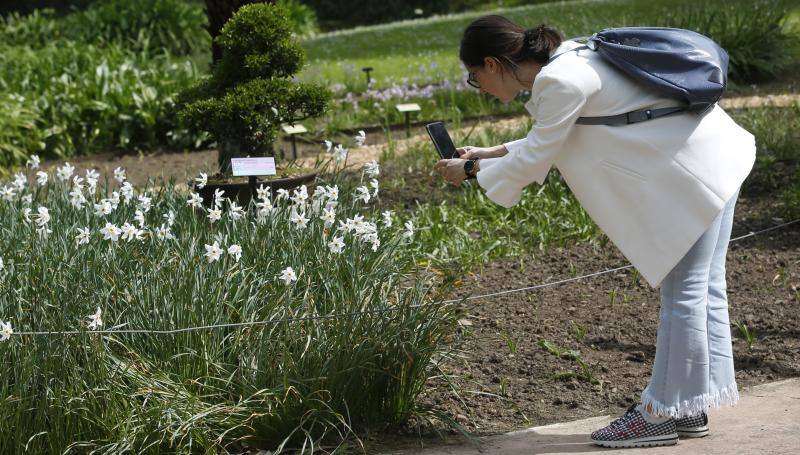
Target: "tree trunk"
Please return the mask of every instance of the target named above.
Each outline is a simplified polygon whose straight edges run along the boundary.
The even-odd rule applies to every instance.
[[[212,39],[212,64],[216,63],[221,57],[222,51],[220,47],[213,41],[220,33],[224,25],[241,6],[253,3],[274,3],[275,0],[205,0],[206,9],[205,10],[209,22],[208,29]]]

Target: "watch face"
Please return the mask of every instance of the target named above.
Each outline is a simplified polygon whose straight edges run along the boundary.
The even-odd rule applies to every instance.
[[[465,162],[464,167],[466,173],[469,174],[473,171],[475,163],[473,160],[469,160]]]

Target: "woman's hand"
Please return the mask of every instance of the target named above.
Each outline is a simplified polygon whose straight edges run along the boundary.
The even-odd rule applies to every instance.
[[[467,146],[455,149],[461,159],[481,159],[501,157],[508,153],[508,151],[503,144],[492,147],[481,147]]]
[[[459,186],[467,178],[464,168],[465,159],[455,158],[453,159],[446,159],[440,160],[435,164],[434,168],[443,178],[454,185]]]
[[[487,158],[490,156],[487,156],[490,150],[486,148],[471,146],[466,146],[461,148],[457,148],[456,151],[458,153],[459,157],[466,160],[473,159]]]

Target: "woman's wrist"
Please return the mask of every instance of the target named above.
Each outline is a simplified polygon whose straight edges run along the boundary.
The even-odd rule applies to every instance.
[[[500,144],[500,145],[492,147],[487,149],[487,153],[481,158],[494,158],[501,157],[509,153],[504,144]]]

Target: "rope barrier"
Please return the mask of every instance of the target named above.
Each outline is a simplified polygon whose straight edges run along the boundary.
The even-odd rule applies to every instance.
[[[135,329],[117,329],[82,331],[77,330],[67,331],[29,331],[13,332],[12,335],[27,336],[76,335],[84,333],[99,334],[139,334],[166,335],[205,330],[224,328],[235,328],[284,323],[336,318],[388,312],[399,310],[399,306],[391,308],[325,315],[310,316],[232,323],[206,325],[167,330]],[[627,269],[634,266],[628,265],[557,281],[520,288],[467,297],[462,299],[457,299],[442,301],[438,305],[456,303],[471,300],[484,299],[514,293],[544,288],[581,280]],[[800,222],[800,218],[792,221],[730,239],[729,243],[733,243],[744,239],[782,228]],[[430,304],[416,304],[408,307],[415,308]]]

